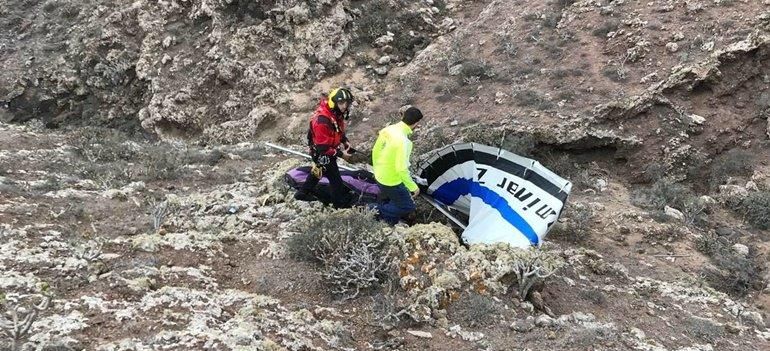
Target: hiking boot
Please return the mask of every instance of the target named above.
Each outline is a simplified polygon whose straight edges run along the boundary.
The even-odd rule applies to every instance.
[[[313,195],[301,190],[300,190],[296,192],[295,191],[294,197],[296,200],[303,201],[317,201],[318,199]]]

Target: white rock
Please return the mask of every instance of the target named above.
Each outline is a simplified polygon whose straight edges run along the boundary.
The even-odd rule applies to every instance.
[[[572,313],[572,318],[577,322],[592,322],[595,320],[595,316],[593,314],[589,313],[577,312]]]
[[[745,245],[738,243],[737,243],[733,245],[733,249],[739,254],[743,256],[747,256],[749,253],[749,248]]]
[[[386,75],[388,72],[389,71],[387,66],[382,66],[374,69],[374,70],[377,74],[383,76],[381,75]]]
[[[679,46],[677,43],[673,42],[670,42],[666,44],[666,48],[669,52],[674,53],[678,51],[679,50]]]
[[[594,188],[600,192],[602,192],[607,189],[606,188],[608,184],[608,182],[604,179],[599,178],[595,180],[594,184]]]
[[[495,103],[498,104],[502,104],[507,96],[505,93],[498,91],[495,95]]]
[[[679,220],[683,220],[684,216],[682,212],[678,210],[668,206],[664,207],[664,212],[666,216]]]
[[[382,65],[386,65],[390,63],[391,62],[391,58],[389,55],[385,55],[385,56],[380,57],[378,61],[378,64]]]
[[[765,323],[761,314],[755,311],[750,311],[748,312],[744,312],[742,316],[743,317],[749,320],[756,326],[761,328],[765,327]]]
[[[170,47],[173,43],[174,39],[172,36],[168,36],[166,37],[165,37],[162,43],[163,47],[166,48]]]
[[[450,76],[456,76],[460,74],[462,72],[463,66],[462,64],[458,64],[449,68],[448,72]]]
[[[387,34],[380,37],[375,40],[374,45],[376,47],[382,47],[390,43],[394,40],[394,34],[389,32]]]
[[[450,126],[456,126],[460,123],[458,121],[454,120],[450,123]]]
[[[525,301],[520,304],[520,306],[521,308],[529,313],[535,312],[534,311],[534,307],[531,302]]]
[[[709,196],[705,195],[704,195],[700,197],[700,200],[703,204],[708,205],[714,205],[718,202],[715,199]]]
[[[690,114],[689,116],[693,124],[701,125],[705,122],[705,118],[701,116],[694,114]]]
[[[759,191],[759,189],[755,181],[748,181],[745,187],[747,191]]]
[[[653,72],[641,78],[640,83],[642,84],[646,84],[654,81],[659,79],[659,77],[657,73],[655,72]]]
[[[553,318],[545,314],[542,314],[536,318],[535,323],[537,326],[544,327],[549,327],[554,325],[555,321]]]
[[[714,49],[715,45],[714,41],[710,41],[705,43],[701,46],[701,50],[704,51],[711,51]]]
[[[532,316],[528,316],[526,319],[522,319],[514,322],[511,324],[510,328],[518,332],[522,332],[522,333],[531,331],[535,326],[534,322],[534,318]]]
[[[407,334],[408,333],[414,336],[422,338],[432,338],[432,334],[428,332],[411,330],[407,330]]]

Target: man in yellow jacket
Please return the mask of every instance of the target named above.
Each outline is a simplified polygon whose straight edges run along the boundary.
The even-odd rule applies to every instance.
[[[412,179],[409,171],[412,143],[409,137],[423,116],[420,110],[414,107],[410,107],[404,111],[401,122],[388,126],[380,131],[372,151],[372,161],[375,178],[379,184],[381,197],[387,201],[378,204],[376,208],[381,219],[393,225],[397,223],[402,218],[415,210],[415,204],[413,198],[419,195],[420,189]]]

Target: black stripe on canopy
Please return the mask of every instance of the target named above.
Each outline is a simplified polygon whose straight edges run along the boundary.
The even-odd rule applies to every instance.
[[[452,151],[449,149],[443,149],[447,152],[427,165],[420,175],[421,178],[427,179],[428,183],[432,183],[450,169],[456,165],[471,161],[498,169],[526,180],[547,192],[564,203],[566,201],[568,194],[560,189],[561,187],[551,182],[533,170],[526,171],[526,167],[502,157],[482,151],[470,149],[461,149]]]

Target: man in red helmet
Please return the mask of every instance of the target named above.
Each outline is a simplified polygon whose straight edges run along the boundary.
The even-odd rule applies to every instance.
[[[345,134],[345,122],[351,105],[353,101],[353,97],[349,90],[344,88],[338,88],[331,91],[328,96],[321,101],[311,120],[307,136],[310,154],[314,162],[313,170],[304,183],[302,188],[295,193],[295,199],[305,201],[313,201],[318,200],[314,191],[321,178],[325,176],[329,180],[330,190],[330,201],[335,208],[349,207],[352,199],[349,191],[342,180],[337,163],[337,157],[347,159],[351,156],[353,151]]]

